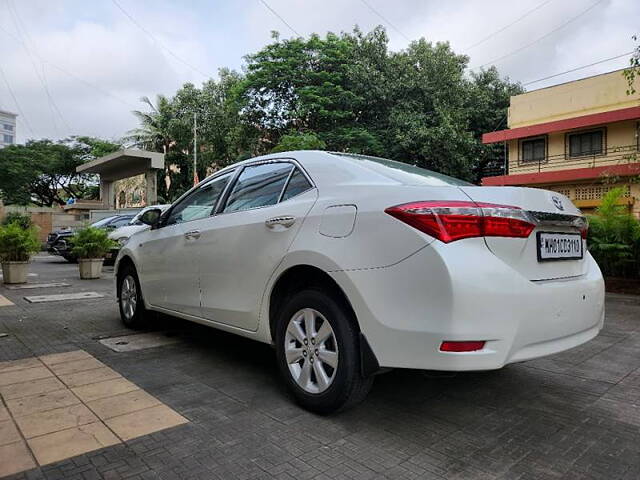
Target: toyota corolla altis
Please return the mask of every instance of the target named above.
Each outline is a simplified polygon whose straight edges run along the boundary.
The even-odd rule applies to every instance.
[[[131,328],[139,324],[148,310],[162,312],[274,345],[283,378],[300,405],[322,414],[343,409],[361,400],[370,389],[375,373],[387,367],[453,371],[486,370],[559,352],[587,342],[598,334],[604,320],[604,290],[601,272],[586,248],[587,222],[568,197],[538,188],[481,187],[406,164],[374,157],[316,151],[277,153],[241,162],[217,172],[183,195],[167,211],[148,210],[141,219],[152,228],[133,235],[120,251],[116,265],[117,293],[122,321]]]

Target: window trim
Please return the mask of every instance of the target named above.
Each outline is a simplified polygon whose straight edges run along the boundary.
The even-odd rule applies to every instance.
[[[225,197],[223,202],[217,207],[217,214],[230,214],[250,211],[258,209],[271,207],[280,203],[280,199],[289,179],[291,174],[295,169],[295,165],[293,162],[280,160],[281,161],[261,161],[244,165],[239,173],[238,173],[233,180],[233,186],[236,184],[241,174],[248,168],[264,164],[277,163],[287,163],[292,166],[285,182],[276,202],[276,203],[268,205],[264,205],[245,209],[227,212],[224,211],[225,206],[233,187],[225,192]]]
[[[572,159],[590,157],[601,157],[607,155],[607,126],[593,128],[571,131],[565,133],[565,159]],[[591,153],[575,155],[571,155],[570,143],[571,141],[571,136],[585,134],[596,132],[602,132],[601,150],[600,153]]]
[[[317,187],[309,175],[295,158],[287,157],[277,158],[273,158],[254,161],[241,165],[236,174],[221,197],[221,201],[216,208],[216,215],[224,215],[245,212],[263,208],[272,207],[281,203],[281,199],[293,172],[298,168],[306,178],[311,186],[310,190]],[[227,198],[240,175],[246,168],[269,163],[287,163],[292,164],[294,168],[292,168],[282,189],[276,203],[247,209],[230,212],[224,212],[223,209],[226,204]]]
[[[522,138],[518,140],[518,164],[524,164],[529,165],[539,163],[548,163],[548,150],[549,146],[548,135],[539,135],[541,136],[528,137]],[[544,148],[544,158],[539,160],[524,160],[523,143],[529,141],[535,141],[537,140],[544,140],[545,147]]]
[[[210,177],[205,179],[190,189],[182,195],[168,208],[162,213],[160,222],[154,228],[160,228],[184,224],[195,221],[201,220],[205,218],[209,218],[216,215],[218,205],[225,194],[231,183],[235,181],[239,169],[233,168],[235,169],[225,169],[215,173]],[[169,224],[166,223],[171,214],[175,208],[177,206],[197,191],[205,187],[217,179],[227,174],[231,174],[231,177],[212,209],[209,216],[185,221],[184,222]]]

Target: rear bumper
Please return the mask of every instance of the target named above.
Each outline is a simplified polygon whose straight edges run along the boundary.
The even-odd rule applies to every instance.
[[[352,304],[361,326],[381,366],[453,371],[497,369],[507,364],[545,356],[575,347],[595,337],[602,327],[604,319],[604,283],[598,266],[589,255],[586,274],[568,279],[531,282],[489,251],[482,239],[468,239],[446,245],[436,242],[397,264],[383,269],[332,272],[333,277],[344,289]],[[440,343],[444,341],[481,340],[487,342],[481,351],[461,353],[439,352]]]

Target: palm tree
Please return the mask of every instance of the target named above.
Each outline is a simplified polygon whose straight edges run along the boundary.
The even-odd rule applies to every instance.
[[[150,150],[166,153],[175,142],[171,135],[171,123],[176,118],[172,102],[165,95],[157,95],[155,105],[146,95],[140,99],[150,108],[149,112],[138,111],[138,110],[131,112],[137,117],[140,122],[141,126],[128,132],[126,139],[134,142],[138,146]]]

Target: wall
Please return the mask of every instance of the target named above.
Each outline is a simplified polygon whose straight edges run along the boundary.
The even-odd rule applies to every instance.
[[[547,135],[548,161],[541,163],[540,168],[537,163],[519,163],[519,140],[509,140],[509,174],[530,173],[538,171],[551,171],[628,163],[629,161],[640,162],[637,151],[638,141],[638,122],[634,120],[606,125],[606,155],[578,157],[571,157],[565,156],[565,142],[566,134],[574,131],[555,132]]]
[[[72,228],[80,226],[84,223],[80,215],[73,215],[65,213],[59,208],[35,207],[11,206],[9,205],[0,210],[0,222],[8,212],[17,212],[30,215],[33,222],[38,228],[38,237],[41,242],[45,242],[49,233],[55,230],[66,228]]]
[[[627,95],[628,84],[623,75],[623,69],[612,72],[529,92],[511,97],[508,115],[508,128],[514,128],[591,114],[637,106],[640,99],[640,80],[636,80],[636,88],[637,92],[633,95]]]

